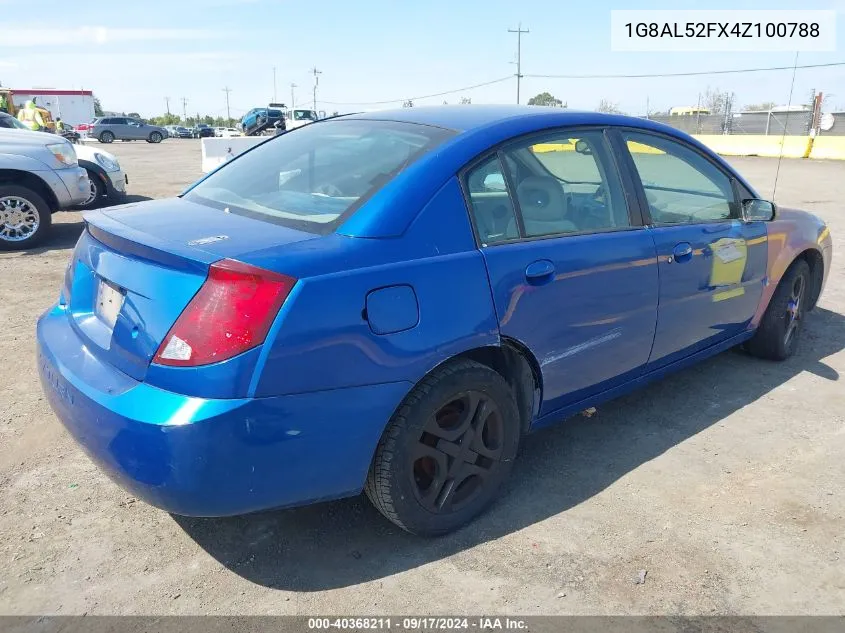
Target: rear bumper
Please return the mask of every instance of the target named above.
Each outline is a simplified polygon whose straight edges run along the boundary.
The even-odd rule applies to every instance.
[[[363,486],[375,446],[389,418],[411,385],[395,383],[268,398],[218,400],[190,397],[166,391],[136,381],[91,355],[71,328],[63,308],[58,305],[40,317],[37,327],[38,367],[43,390],[56,415],[89,456],[112,480],[144,501],[175,514],[194,516],[227,516],[278,507],[291,506],[357,494]]]

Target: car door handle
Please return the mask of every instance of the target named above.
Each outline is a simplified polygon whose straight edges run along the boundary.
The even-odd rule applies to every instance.
[[[548,260],[538,260],[528,265],[525,270],[525,277],[528,282],[534,284],[541,284],[546,283],[552,280],[555,270],[554,264]]]
[[[673,256],[670,260],[670,264],[673,259],[677,262],[682,263],[690,260],[693,253],[692,246],[688,243],[684,242],[676,245],[673,250]]]

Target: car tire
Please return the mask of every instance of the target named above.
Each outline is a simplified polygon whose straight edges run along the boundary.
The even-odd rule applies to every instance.
[[[158,132],[152,132],[149,137],[148,140],[149,143],[160,143],[162,140],[162,134]]]
[[[39,244],[50,231],[52,217],[50,207],[41,195],[31,189],[21,186],[0,184],[0,251],[21,250],[33,247]],[[21,226],[28,221],[35,227],[26,234],[22,234]]]
[[[764,359],[780,361],[788,359],[795,353],[807,308],[809,302],[808,291],[810,287],[811,277],[809,265],[802,259],[794,262],[784,275],[778,285],[754,336],[746,344],[746,349],[750,354]]]
[[[115,140],[115,136],[112,132],[108,131],[103,131],[100,135],[98,140],[102,143],[109,144]]]
[[[435,536],[448,533],[467,523],[481,513],[494,501],[511,470],[519,445],[521,428],[518,410],[512,390],[502,376],[487,366],[468,360],[450,362],[434,370],[409,393],[393,415],[379,442],[368,474],[365,491],[371,502],[384,516],[403,529],[416,535]]]
[[[85,201],[75,207],[81,210],[88,210],[96,208],[102,202],[103,198],[106,194],[106,188],[98,174],[91,170],[86,170],[89,180],[91,188],[89,198]]]

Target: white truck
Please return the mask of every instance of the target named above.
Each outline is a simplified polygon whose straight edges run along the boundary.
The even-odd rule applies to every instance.
[[[300,127],[318,120],[318,114],[315,110],[296,108],[294,109],[287,109],[285,113],[285,130],[291,130]]]

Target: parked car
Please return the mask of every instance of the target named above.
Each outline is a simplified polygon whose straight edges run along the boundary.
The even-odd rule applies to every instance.
[[[167,125],[163,127],[165,128],[164,129],[167,133],[167,137],[172,138],[176,137],[176,128],[179,126],[173,125]]]
[[[219,126],[214,128],[215,137],[222,137],[224,132],[226,128],[221,126]]]
[[[18,250],[36,246],[50,231],[53,211],[70,208],[84,201],[88,194],[90,187],[86,171],[79,166],[74,146],[60,136],[50,133],[34,132],[14,125],[19,121],[4,113],[0,113],[0,250]]]
[[[230,128],[223,128],[221,132],[220,136],[224,138],[239,137],[244,135],[239,129],[228,127]]]
[[[97,139],[102,143],[110,143],[116,140],[145,140],[151,143],[158,143],[168,136],[167,129],[145,123],[139,120],[126,117],[101,117],[94,120],[92,128],[88,131],[88,135]]]
[[[75,206],[80,209],[87,210],[102,206],[107,206],[121,203],[126,194],[128,182],[128,177],[124,172],[117,157],[105,150],[81,144],[75,147],[77,153],[79,165],[86,170],[90,184],[88,195],[84,201]]]
[[[151,201],[88,214],[57,303],[38,322],[39,373],[48,400],[61,421],[105,472],[135,496],[177,515],[232,515],[365,493],[386,518],[416,534],[443,534],[470,521],[499,496],[523,436],[726,349],[742,345],[751,355],[783,361],[794,353],[808,312],[815,306],[832,262],[831,234],[822,219],[766,201],[731,165],[685,133],[645,119],[535,107],[443,106],[343,116],[272,138],[224,164],[175,199]]]
[[[206,124],[198,124],[193,130],[193,134],[194,138],[199,138],[214,137],[215,133],[214,128]]]
[[[176,138],[193,138],[193,133],[191,129],[181,126],[176,126],[175,135]]]

